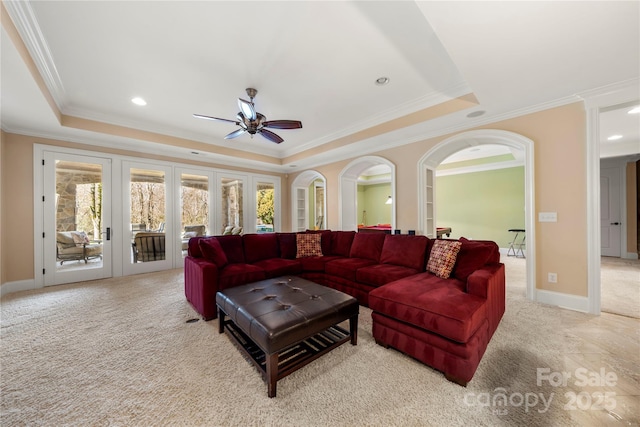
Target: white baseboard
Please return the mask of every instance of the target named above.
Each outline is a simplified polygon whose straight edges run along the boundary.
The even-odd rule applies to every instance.
[[[0,287],[0,297],[5,295],[11,293],[28,290],[32,290],[37,288],[34,279],[24,280],[4,283]]]
[[[589,312],[589,304],[588,297],[574,295],[545,290],[536,290],[536,301],[546,304],[558,306],[564,308],[582,312]]]
[[[636,252],[627,252],[625,257],[623,258],[627,259],[631,259],[635,260],[639,259],[638,253]]]

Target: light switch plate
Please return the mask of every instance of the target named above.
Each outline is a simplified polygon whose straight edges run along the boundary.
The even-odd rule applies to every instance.
[[[539,212],[539,222],[557,222],[557,212]]]

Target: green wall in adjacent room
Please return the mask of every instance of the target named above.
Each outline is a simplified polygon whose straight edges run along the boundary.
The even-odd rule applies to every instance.
[[[357,198],[358,214],[358,223],[363,223],[363,211],[366,211],[366,225],[390,224],[392,216],[392,205],[385,204],[386,200],[391,194],[391,183],[382,183],[384,184],[358,185],[358,194]]]
[[[518,228],[524,228],[525,223],[524,176],[524,166],[486,171],[436,177],[436,215],[437,227],[452,227],[451,238],[465,237],[470,239],[487,240],[493,240],[502,248],[507,248],[509,243],[513,238],[513,233],[509,233],[507,229]]]

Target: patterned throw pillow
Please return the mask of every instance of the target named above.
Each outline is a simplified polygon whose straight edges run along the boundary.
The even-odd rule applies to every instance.
[[[322,256],[321,241],[321,234],[317,233],[300,233],[296,235],[297,253],[296,257],[298,258],[314,256]]]
[[[80,245],[83,244],[89,244],[90,242],[89,238],[88,237],[84,231],[76,231],[72,232],[73,242]]]
[[[449,278],[450,276],[456,261],[459,250],[460,252],[461,242],[455,241],[439,240],[438,238],[434,243],[427,265],[427,270],[433,273],[438,277],[445,279]]]

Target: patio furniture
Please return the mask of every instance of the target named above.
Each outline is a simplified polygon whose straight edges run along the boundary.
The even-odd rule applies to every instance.
[[[165,233],[153,232],[140,232],[135,235],[132,245],[133,259],[133,263],[142,262],[165,260]]]
[[[84,231],[68,231],[66,232],[56,232],[56,258],[62,266],[64,261],[77,260],[82,260],[86,263],[90,259],[102,257],[102,247],[101,243],[91,242]]]

